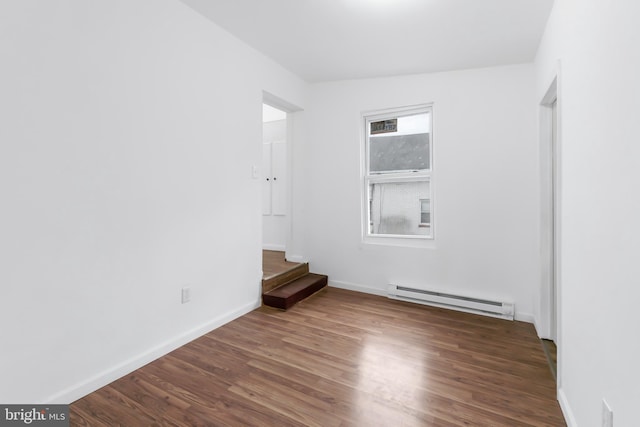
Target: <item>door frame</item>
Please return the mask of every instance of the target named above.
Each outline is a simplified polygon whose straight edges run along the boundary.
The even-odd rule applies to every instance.
[[[562,158],[561,128],[562,118],[562,100],[560,94],[560,76],[559,66],[539,104],[540,122],[540,207],[541,211],[540,244],[541,264],[540,315],[538,329],[538,333],[541,338],[553,340],[558,348],[558,367],[557,384],[560,388],[562,314],[561,243]]]
[[[262,104],[266,104],[285,112],[286,114],[286,163],[287,185],[285,194],[286,202],[286,211],[285,220],[286,226],[285,247],[286,259],[294,258],[288,254],[293,238],[293,172],[293,151],[295,143],[294,132],[294,122],[296,113],[302,111],[301,108],[267,91],[263,91]],[[261,146],[264,138],[260,138]]]

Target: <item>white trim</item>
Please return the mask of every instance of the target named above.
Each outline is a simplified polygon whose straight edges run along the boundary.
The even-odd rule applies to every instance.
[[[539,126],[540,138],[540,219],[541,223],[540,234],[540,275],[539,308],[540,312],[539,335],[543,338],[552,339],[551,326],[551,303],[552,275],[551,270],[553,265],[551,243],[553,233],[550,227],[552,223],[551,212],[552,208],[551,201],[553,192],[552,187],[551,167],[552,163],[551,143],[551,109],[546,105],[542,104],[539,106],[540,122]]]
[[[434,102],[428,102],[426,103],[416,104],[407,106],[387,108],[383,109],[368,110],[361,112],[361,118],[381,119],[393,114],[402,113],[397,116],[404,116],[411,115],[416,112],[420,112],[427,108],[433,108]]]
[[[285,256],[286,260],[290,262],[301,263],[308,263],[309,261],[310,260],[306,257],[301,255],[293,254],[289,255],[291,254],[286,253]]]
[[[514,316],[514,320],[532,324],[535,329],[535,317],[532,313],[528,313],[518,312],[517,309]]]
[[[119,363],[81,382],[71,386],[45,399],[44,403],[55,404],[68,404],[85,396],[165,355],[174,350],[219,327],[261,306],[261,300],[257,300],[215,318],[199,326],[185,332],[150,349],[139,355]]]
[[[395,236],[389,235],[387,236],[363,237],[362,245],[367,245],[390,246],[397,247],[414,248],[431,250],[436,249],[436,242],[434,238],[408,238],[408,236],[403,236],[401,239]]]
[[[541,277],[539,299],[539,318],[537,322],[537,330],[540,337],[555,340],[560,348],[560,274],[561,263],[560,256],[560,196],[561,186],[560,165],[560,148],[561,144],[560,127],[561,120],[560,115],[561,106],[560,85],[560,63],[557,67],[539,104],[540,183],[541,225],[544,218],[550,220],[552,228],[540,227],[540,265]],[[552,105],[556,102],[556,143],[553,145],[552,126]],[[556,319],[553,311],[554,299],[556,310]],[[555,217],[552,216],[555,208]]]
[[[370,294],[385,297],[388,295],[386,289],[381,289],[368,286],[339,281],[329,280],[328,286],[337,288]]]
[[[373,174],[368,177],[367,181],[371,183],[403,183],[421,181],[429,181],[430,183],[431,178],[429,173],[424,171],[420,171],[416,172],[407,172],[388,174]]]
[[[275,244],[266,244],[264,242],[262,246],[263,250],[278,251],[284,252],[285,250],[285,245]]]
[[[557,395],[557,399],[563,414],[568,427],[577,427],[578,425],[572,411],[568,400],[565,393],[563,388],[558,388]]]
[[[540,339],[545,339],[545,338],[541,333],[542,328],[541,330],[540,320],[539,316],[533,316],[532,322],[531,323],[533,324],[537,334]]]
[[[571,425],[576,425],[575,421],[566,401],[563,406],[564,393],[562,392],[564,363],[564,351],[562,335],[562,259],[562,144],[562,91],[561,64],[559,60],[546,90],[540,101],[540,179],[541,186],[540,190],[541,224],[544,218],[551,219],[549,229],[540,228],[540,271],[546,275],[541,274],[539,298],[539,337],[554,339],[557,347],[557,370],[556,383],[559,400],[566,418],[572,421]],[[552,109],[555,102],[556,123],[554,145],[553,113]]]
[[[284,248],[275,250],[281,250],[286,252],[286,247],[291,245],[293,240],[293,223],[295,219],[293,213],[293,183],[294,179],[293,168],[293,152],[296,141],[294,137],[294,121],[297,113],[303,111],[302,108],[270,92],[262,90],[262,104],[266,104],[282,111],[286,112],[286,161],[285,165],[287,175],[285,197],[286,208],[285,223],[286,231]],[[261,136],[260,145],[264,142]],[[263,244],[263,248],[270,245]],[[262,227],[264,222],[261,222]]]
[[[283,99],[269,92],[262,90],[262,103],[266,104],[270,106],[278,109],[287,113],[291,113],[304,110],[302,108]]]

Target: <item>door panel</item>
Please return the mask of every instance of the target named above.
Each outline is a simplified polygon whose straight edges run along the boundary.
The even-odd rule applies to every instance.
[[[272,188],[271,184],[272,170],[272,154],[271,156],[272,147],[272,143],[263,143],[263,161],[262,170],[263,172],[262,177],[263,181],[262,196],[262,211],[263,215],[271,215],[272,211]]]
[[[272,215],[286,215],[286,184],[287,180],[286,171],[286,143],[283,141],[279,141],[271,143],[271,174],[272,178],[271,182],[272,210]]]

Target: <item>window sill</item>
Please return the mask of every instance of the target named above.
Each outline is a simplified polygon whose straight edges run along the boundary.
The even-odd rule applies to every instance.
[[[362,241],[362,245],[392,246],[397,247],[435,249],[436,246],[434,238],[430,236],[365,236]]]

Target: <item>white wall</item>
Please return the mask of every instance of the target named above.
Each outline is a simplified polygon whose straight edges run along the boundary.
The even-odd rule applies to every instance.
[[[562,192],[560,329],[559,362],[560,401],[571,426],[594,427],[601,425],[601,402],[604,397],[614,411],[614,426],[638,425],[638,403],[640,399],[640,342],[637,331],[640,320],[639,299],[640,255],[640,201],[637,187],[640,177],[637,123],[640,112],[640,28],[636,22],[640,12],[640,3],[628,0],[617,2],[557,0],[536,59],[537,83],[537,100],[541,99],[560,62],[559,93]]]
[[[295,235],[310,261],[311,270],[328,274],[331,284],[367,292],[385,294],[388,283],[394,283],[434,288],[467,295],[513,300],[520,319],[533,320],[533,294],[538,288],[539,278],[538,227],[539,218],[536,125],[533,65],[505,67],[402,77],[329,83],[312,85],[305,121],[307,143],[294,159],[294,173],[306,189],[303,199],[297,199],[297,205],[304,205],[304,233]],[[361,237],[361,115],[363,111],[414,105],[433,101],[434,181],[435,239],[426,249],[363,244]]]
[[[298,105],[304,105],[304,83],[235,39],[180,2],[173,0],[110,1],[88,2],[80,0],[12,0],[0,2],[0,121],[0,192],[1,196],[0,267],[0,401],[6,403],[68,402],[198,335],[259,305],[261,234],[260,180],[251,180],[251,164],[261,165],[262,90],[266,90]],[[180,304],[181,286],[192,288],[192,302]]]

